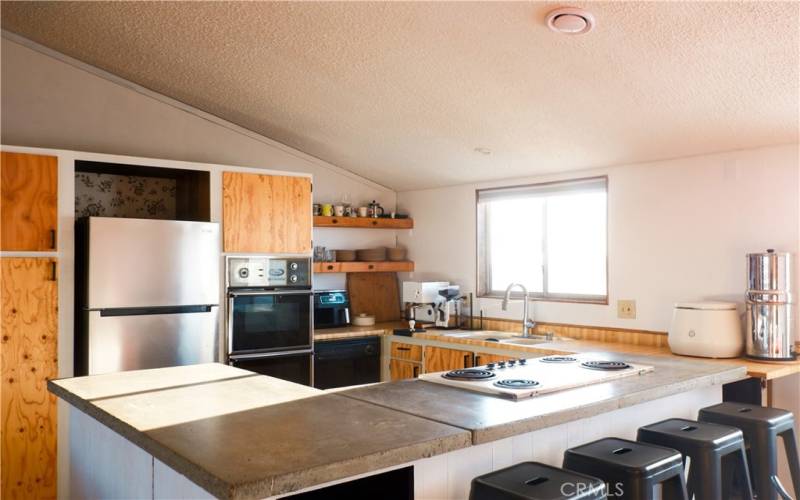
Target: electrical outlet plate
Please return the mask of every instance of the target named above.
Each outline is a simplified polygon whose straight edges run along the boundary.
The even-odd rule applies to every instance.
[[[618,317],[624,319],[636,319],[636,304],[635,300],[617,300]]]

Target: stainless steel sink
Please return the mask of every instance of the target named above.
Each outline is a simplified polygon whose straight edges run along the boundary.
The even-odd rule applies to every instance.
[[[443,336],[447,337],[468,339],[475,340],[490,341],[501,342],[507,339],[518,338],[515,334],[509,332],[487,331],[481,331],[477,332],[471,331],[459,331],[461,332],[456,332],[444,334]]]
[[[526,338],[522,337],[517,332],[481,331],[459,331],[450,333],[443,334],[444,337],[459,338],[492,342],[497,342],[501,344],[532,345],[554,341],[569,340],[564,338],[558,337],[551,335],[532,335]]]
[[[505,339],[498,341],[502,344],[525,345],[534,345],[548,342],[551,341],[544,337],[532,337],[526,338],[518,337],[520,338],[509,339]]]

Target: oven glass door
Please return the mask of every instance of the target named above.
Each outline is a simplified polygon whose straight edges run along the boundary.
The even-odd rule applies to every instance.
[[[312,304],[313,294],[309,291],[289,292],[231,293],[229,300],[228,332],[229,336],[229,353],[248,353],[264,351],[283,351],[310,348],[312,344]]]
[[[313,383],[312,369],[313,365],[313,354],[310,350],[292,353],[283,353],[278,355],[235,357],[230,357],[230,365],[261,374],[309,386]]]

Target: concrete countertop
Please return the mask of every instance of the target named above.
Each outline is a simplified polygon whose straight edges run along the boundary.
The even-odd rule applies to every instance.
[[[375,404],[457,427],[470,430],[474,445],[544,428],[692,390],[739,380],[746,376],[746,369],[741,366],[672,359],[664,357],[636,356],[614,353],[597,353],[597,358],[621,360],[654,366],[656,370],[646,374],[538,396],[525,400],[514,401],[421,380],[407,380],[394,383],[373,385],[339,392],[340,395]]]
[[[752,360],[742,357],[736,358],[716,359],[686,356],[673,354],[667,346],[636,345],[636,344],[573,339],[559,340],[532,345],[499,344],[495,342],[489,342],[478,340],[446,336],[452,331],[430,329],[423,333],[415,333],[413,338],[459,344],[530,353],[534,355],[544,355],[556,353],[572,353],[602,351],[622,353],[637,355],[659,356],[678,361],[693,361],[705,363],[740,366],[746,368],[748,376],[770,380],[794,374],[800,373],[800,360],[787,362],[768,362]],[[402,342],[403,338],[397,338],[396,341]]]
[[[199,365],[109,374],[50,381],[48,387],[50,391],[113,430],[214,495],[221,498],[263,498],[467,447],[472,443],[468,431],[357,400],[220,364]]]

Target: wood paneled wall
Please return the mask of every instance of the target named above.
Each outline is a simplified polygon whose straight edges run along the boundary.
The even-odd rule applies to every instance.
[[[605,327],[598,327],[540,322],[535,329],[535,333],[539,334],[552,333],[558,336],[572,338],[580,340],[587,340],[609,342],[658,347],[666,347],[668,344],[666,332],[660,332],[640,330],[630,330]],[[521,322],[516,320],[510,320],[494,318],[483,318],[483,329],[498,331],[521,331]],[[474,327],[479,327],[480,319],[474,317]]]
[[[3,499],[56,498],[56,435],[57,421],[55,397],[46,390],[47,379],[57,377],[57,284],[54,273],[55,258],[19,258],[3,257],[0,261],[0,284],[3,304],[0,310],[1,341],[0,370],[2,377],[0,388],[0,406],[3,424],[0,433],[0,460],[2,464],[0,494]]]

